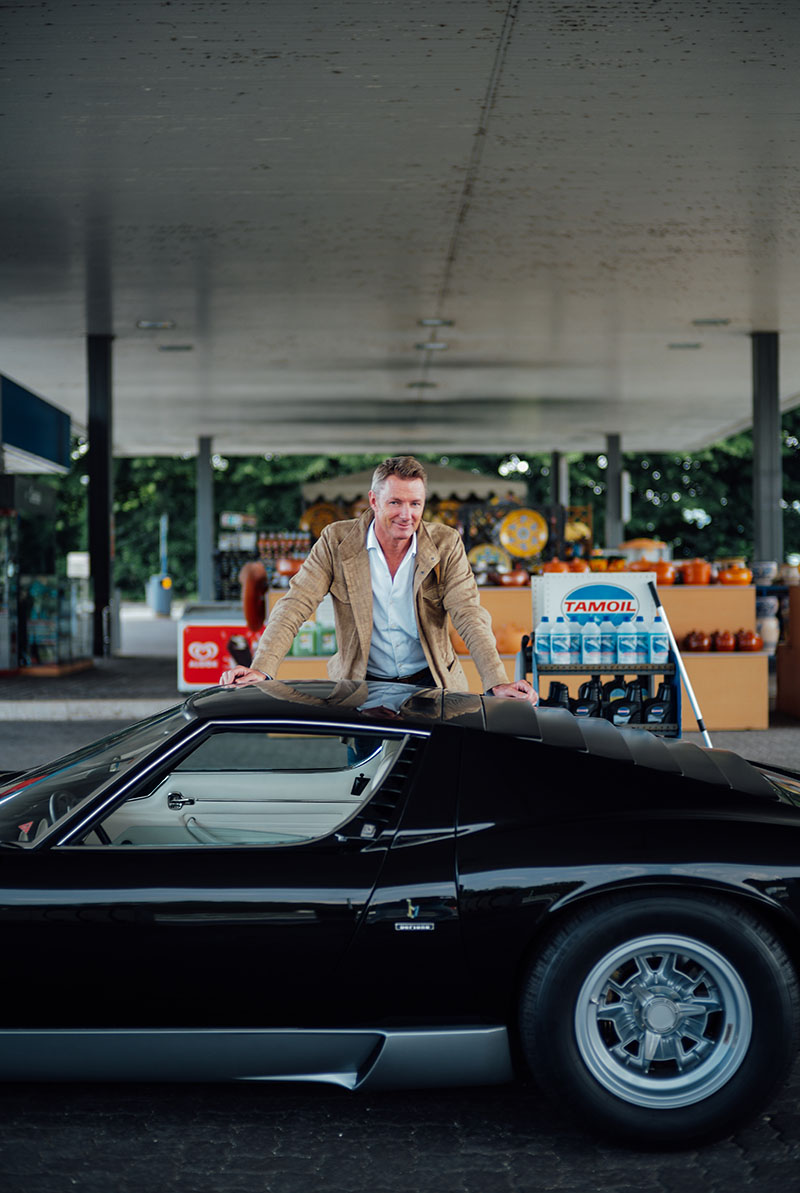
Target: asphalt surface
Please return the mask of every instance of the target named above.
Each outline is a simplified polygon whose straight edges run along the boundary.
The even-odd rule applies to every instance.
[[[640,1152],[611,1146],[582,1133],[558,1117],[533,1085],[361,1095],[323,1087],[255,1085],[131,1086],[100,1085],[0,1086],[0,1186],[5,1193],[62,1193],[71,1188],[87,1193],[309,1193],[310,1189],[334,1193],[574,1193],[686,1193],[691,1190],[719,1193],[756,1189],[761,1193],[790,1193],[797,1188],[800,1159],[800,1081],[794,1080],[767,1113],[729,1139],[698,1149],[666,1153]]]
[[[700,1188],[710,1193],[758,1189],[760,1193],[789,1193],[800,1186],[800,1071],[797,1066],[791,1080],[763,1115],[728,1139],[704,1147],[666,1153],[642,1152],[609,1145],[561,1116],[529,1080],[494,1088],[353,1094],[328,1086],[252,1084],[210,1085],[0,1084],[0,1193],[143,1193],[307,1193],[311,1189],[333,1193],[572,1193],[681,1193]],[[30,678],[0,681],[0,769],[24,768],[56,757],[124,725],[118,701],[153,701],[162,708],[182,698],[177,689],[172,624],[150,624],[138,613],[136,653],[102,662],[91,671],[51,681]],[[747,756],[800,769],[800,723],[774,719],[769,731],[712,734],[714,745],[738,750]],[[35,719],[50,700],[63,711],[56,720]],[[108,700],[113,716],[96,715],[95,700]],[[53,974],[53,999],[57,1005],[59,984],[69,976]],[[113,997],[113,991],[98,991],[98,998]]]

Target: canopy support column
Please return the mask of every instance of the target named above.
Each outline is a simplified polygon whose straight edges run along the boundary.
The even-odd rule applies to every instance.
[[[551,454],[550,474],[551,486],[551,504],[566,507],[570,504],[569,478],[569,463],[567,457],[560,452],[554,450]]]
[[[781,456],[781,420],[779,394],[779,349],[777,332],[757,332],[752,334],[753,395],[753,454],[754,559],[783,563],[782,469]]]
[[[89,444],[88,463],[89,486],[88,497],[88,530],[90,565],[94,596],[93,633],[93,656],[108,655],[111,647],[111,605],[113,578],[113,454],[112,334],[88,334],[87,339],[88,423]]]
[[[608,549],[617,549],[624,538],[624,525],[622,517],[621,485],[622,481],[622,461],[621,438],[620,434],[610,434],[606,436],[607,477],[605,519],[605,544]]]
[[[215,597],[213,567],[214,535],[214,506],[212,454],[212,439],[208,437],[199,437],[198,442],[196,481],[196,557],[198,593],[200,602],[212,602]]]

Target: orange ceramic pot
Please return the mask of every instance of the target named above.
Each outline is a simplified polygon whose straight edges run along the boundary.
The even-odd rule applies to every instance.
[[[655,562],[647,559],[639,559],[631,562],[627,565],[626,570],[632,572],[636,572],[655,571]]]
[[[711,580],[711,565],[708,561],[698,558],[686,562],[682,564],[683,583],[690,585],[708,585]]]
[[[674,584],[676,577],[676,567],[672,562],[665,560],[659,560],[654,563],[653,569],[656,573],[657,579],[657,584],[661,586]]]
[[[552,559],[543,564],[542,571],[546,573],[551,572],[565,572],[569,571],[569,566],[566,561],[562,561],[558,559]]]
[[[752,572],[749,567],[738,565],[734,565],[720,570],[718,576],[719,583],[726,585],[750,585],[752,582]]]
[[[603,556],[596,556],[589,559],[589,569],[593,572],[604,572],[608,570],[608,559]]]
[[[626,559],[614,558],[608,561],[607,570],[611,572],[617,572],[626,570]]]
[[[518,567],[511,571],[494,573],[489,573],[489,579],[492,584],[503,587],[518,587],[530,585],[530,574],[523,568]]]
[[[709,635],[703,631],[692,630],[686,635],[683,645],[683,649],[690,652],[706,652],[710,650],[711,646],[711,640]]]
[[[763,641],[760,635],[753,630],[747,629],[740,629],[736,635],[736,649],[740,651],[754,652],[763,649]]]
[[[732,652],[736,647],[736,641],[733,632],[729,630],[714,631],[711,637],[711,643],[713,651],[722,652]]]
[[[590,566],[585,559],[577,558],[569,561],[568,568],[569,572],[581,573],[590,571]]]

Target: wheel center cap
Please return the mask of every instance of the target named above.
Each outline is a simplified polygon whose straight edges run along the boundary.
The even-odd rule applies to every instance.
[[[662,1034],[674,1030],[679,1020],[679,1012],[670,998],[658,997],[652,1000],[645,1009],[644,1014],[645,1024],[649,1030]]]

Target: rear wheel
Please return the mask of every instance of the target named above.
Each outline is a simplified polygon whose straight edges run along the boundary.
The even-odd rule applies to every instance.
[[[800,1002],[795,972],[778,940],[749,913],[710,897],[648,896],[608,899],[577,914],[551,939],[529,970],[522,996],[520,1022],[523,1045],[534,1077],[593,1129],[643,1143],[679,1143],[724,1133],[757,1112],[786,1074],[794,1057]]]

